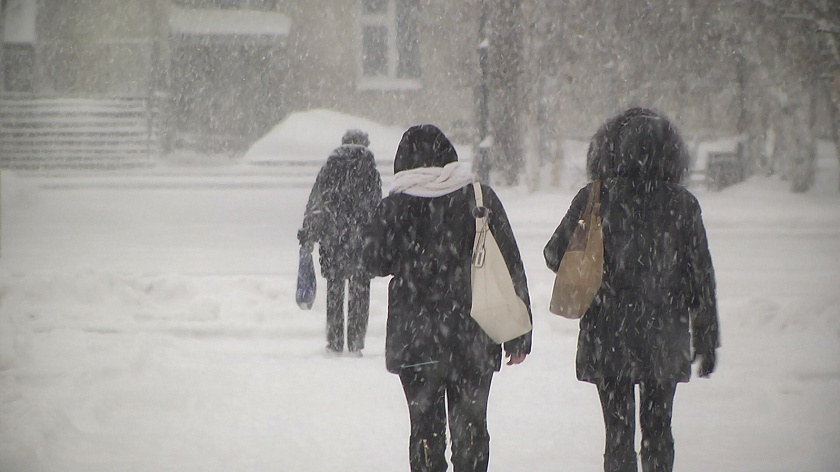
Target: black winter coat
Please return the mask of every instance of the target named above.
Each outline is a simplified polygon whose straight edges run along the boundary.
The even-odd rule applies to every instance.
[[[394,275],[389,284],[386,354],[387,370],[397,374],[402,367],[428,363],[457,364],[483,372],[498,371],[501,365],[501,346],[488,337],[470,315],[471,303],[471,256],[475,233],[475,220],[472,215],[475,202],[472,185],[468,185],[450,194],[435,198],[422,198],[400,193],[389,196],[382,201],[371,227],[366,256],[369,269],[376,276]],[[511,272],[517,293],[531,310],[524,269],[512,230],[501,202],[490,187],[482,185],[484,204],[490,211],[489,224]],[[531,332],[504,344],[505,350],[510,354],[530,353]]]
[[[328,279],[345,279],[353,275],[366,274],[362,260],[364,227],[369,223],[376,208],[382,197],[381,180],[372,152],[366,146],[347,144],[336,148],[318,174],[307,204],[302,227],[298,235],[301,244],[308,245],[319,243],[321,274]]]
[[[614,177],[602,181],[601,200],[604,246],[604,279],[594,302],[581,319],[576,362],[577,379],[592,382],[605,377],[629,376],[635,381],[654,378],[662,380],[688,381],[691,373],[691,331],[695,350],[700,353],[710,352],[719,345],[714,273],[699,205],[695,197],[679,184],[659,181],[650,182]],[[547,265],[556,272],[575,227],[584,210],[592,184],[580,190],[544,250]]]
[[[600,378],[626,376],[635,382],[646,380],[688,381],[691,373],[692,341],[696,352],[703,355],[713,354],[719,340],[714,273],[699,205],[695,197],[679,184],[688,167],[688,153],[675,127],[663,116],[650,109],[631,108],[607,121],[593,136],[587,157],[587,168],[590,179],[601,179],[601,209],[604,243],[604,275],[601,287],[589,309],[581,319],[577,353],[577,375],[580,380],[595,382]],[[592,188],[591,184],[580,190],[544,251],[547,266],[556,271]]]

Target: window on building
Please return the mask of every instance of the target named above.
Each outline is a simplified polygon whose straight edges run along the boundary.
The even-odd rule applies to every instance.
[[[387,76],[389,72],[388,28],[383,26],[365,26],[362,31],[363,57],[363,75],[367,77],[378,77]]]
[[[37,0],[19,0],[13,1],[1,0],[5,5],[5,18],[0,15],[0,21],[5,21],[0,29],[0,48],[2,48],[3,58],[0,70],[0,91],[21,92],[32,92],[34,80],[34,46],[37,41],[36,19],[37,13]]]
[[[33,68],[34,48],[32,44],[24,43],[7,43],[4,45],[3,58],[2,83],[0,90],[11,92],[31,92],[33,89]]]
[[[388,5],[388,0],[363,0],[364,14],[383,14],[387,13]]]
[[[270,11],[276,9],[277,0],[173,0],[176,5],[193,8],[243,9],[262,10]]]
[[[365,88],[415,88],[419,86],[418,80],[421,76],[421,65],[419,43],[419,0],[362,0],[361,31],[361,78],[360,87]]]

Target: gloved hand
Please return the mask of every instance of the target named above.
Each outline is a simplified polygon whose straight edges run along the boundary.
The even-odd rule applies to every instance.
[[[314,248],[314,243],[309,236],[308,231],[307,233],[304,229],[300,229],[297,234],[299,242],[302,248],[308,252],[312,252]]]
[[[698,371],[699,376],[702,378],[708,378],[715,369],[716,363],[716,354],[714,349],[702,353],[695,351],[692,363],[696,361],[699,356],[700,358],[700,365]]]

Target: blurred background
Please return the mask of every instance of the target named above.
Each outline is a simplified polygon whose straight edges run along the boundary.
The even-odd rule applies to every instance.
[[[456,142],[473,150],[475,172],[505,184],[525,183],[531,189],[559,184],[567,141],[586,142],[602,121],[630,105],[655,108],[676,122],[698,161],[694,167],[712,187],[720,188],[755,174],[781,176],[795,193],[809,190],[814,182],[818,141],[839,144],[837,108],[840,103],[840,3],[834,0],[567,0],[305,0],[1,0],[0,168],[140,168],[187,151],[235,160],[291,113],[322,108],[401,128],[420,122],[435,122]]]

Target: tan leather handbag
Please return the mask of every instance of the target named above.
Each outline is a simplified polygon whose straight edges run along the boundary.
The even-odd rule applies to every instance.
[[[601,180],[595,180],[583,214],[580,219],[561,261],[555,280],[549,310],[553,313],[569,319],[580,319],[588,309],[601,285],[603,274],[603,237],[600,210],[600,194]]]

